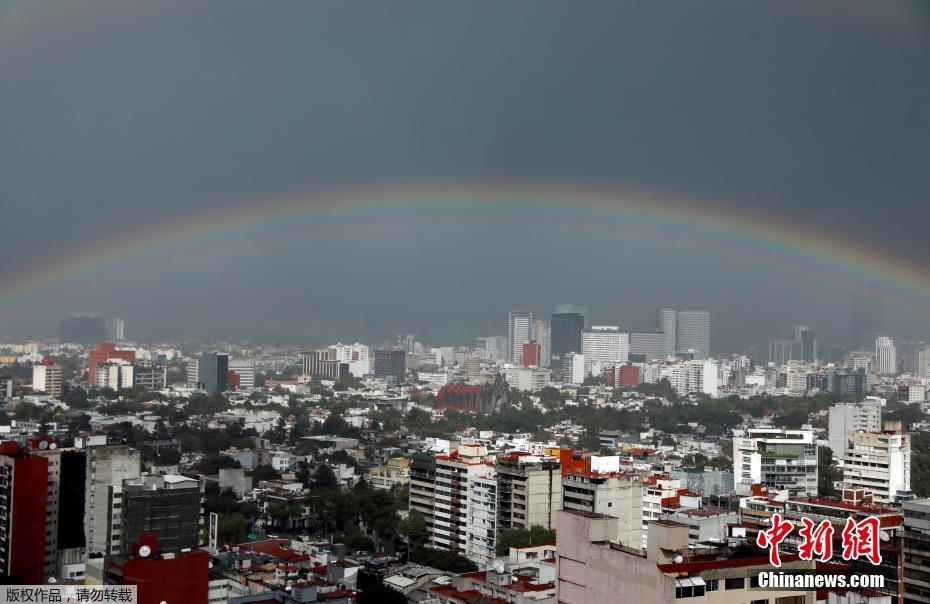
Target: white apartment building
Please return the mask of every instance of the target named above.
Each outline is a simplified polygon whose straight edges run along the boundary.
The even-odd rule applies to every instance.
[[[228,370],[236,373],[239,377],[239,386],[241,391],[248,392],[254,390],[255,384],[255,363],[253,359],[230,359],[228,365]]]
[[[479,568],[489,566],[496,557],[497,511],[497,480],[495,472],[492,467],[486,475],[474,475],[469,477],[469,481],[466,523],[466,557],[479,565]]]
[[[600,473],[587,470],[568,472],[562,481],[562,495],[563,509],[571,509],[608,515],[618,518],[616,535],[612,536],[612,540],[638,548],[643,539],[643,488],[640,476],[614,473]]]
[[[648,545],[648,539],[649,523],[661,519],[669,510],[669,506],[664,503],[678,497],[685,488],[681,480],[676,478],[658,478],[650,480],[643,486],[642,515],[642,535],[641,548],[646,549]]]
[[[199,383],[199,360],[195,358],[186,361],[186,383],[196,387]]]
[[[585,329],[582,333],[582,354],[584,355],[585,371],[586,376],[591,375],[599,375],[602,368],[609,365],[615,365],[621,363],[625,363],[629,360],[630,344],[630,334],[622,331],[619,326],[601,325]]]
[[[349,371],[353,376],[362,377],[372,373],[370,350],[368,346],[358,343],[347,345],[338,342],[336,345],[330,347],[330,359],[341,361],[349,364]]]
[[[134,366],[127,361],[119,359],[112,359],[106,362],[98,364],[96,370],[94,378],[95,386],[100,387],[106,387],[116,391],[124,388],[129,389],[133,387],[134,383]]]
[[[488,450],[483,446],[460,446],[459,450],[448,455],[436,456],[435,461],[434,505],[433,510],[431,541],[434,547],[454,551],[464,556],[468,554],[468,522],[470,479],[480,477],[488,478],[493,476],[494,467],[484,461]]]
[[[668,380],[679,396],[689,396],[699,394],[704,394],[715,397],[719,394],[718,363],[708,360],[685,361],[668,367]]]
[[[863,401],[856,403],[839,403],[830,407],[828,421],[828,440],[834,459],[838,460],[842,459],[851,439],[851,433],[860,432],[877,432],[881,430],[881,411],[883,404],[883,399],[872,397],[868,397]]]
[[[57,397],[62,395],[62,370],[60,366],[54,365],[39,364],[33,366],[32,387],[33,391],[39,393],[43,393],[53,397]]]
[[[855,432],[850,435],[850,446],[845,449],[842,464],[844,486],[867,489],[871,492],[876,503],[898,503],[911,498],[910,477],[911,448],[909,434],[895,431],[883,431],[881,432]]]
[[[562,363],[562,382],[580,385],[584,382],[585,376],[585,358],[583,354],[577,353],[568,353],[563,356]]]
[[[816,442],[812,431],[769,428],[748,429],[746,436],[733,438],[733,468],[736,492],[741,495],[750,495],[752,484],[759,484],[771,491],[787,490],[791,496],[817,496],[818,459]]]
[[[549,369],[533,368],[506,367],[505,372],[505,377],[509,386],[521,391],[532,392],[536,392],[547,386],[550,380],[551,375]]]

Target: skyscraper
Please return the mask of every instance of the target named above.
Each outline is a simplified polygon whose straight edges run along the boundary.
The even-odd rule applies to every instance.
[[[550,353],[552,361],[552,366],[560,367],[565,355],[571,352],[581,353],[581,335],[584,328],[585,319],[582,314],[575,312],[568,313],[557,313],[552,315],[550,326]]]
[[[531,339],[531,325],[533,320],[531,311],[512,311],[508,313],[507,336],[507,361],[517,365],[522,365],[522,347],[523,343]]]
[[[892,339],[885,336],[879,336],[875,342],[875,354],[876,368],[879,373],[890,375],[897,373],[897,367],[896,348]]]
[[[227,390],[228,382],[229,361],[227,354],[211,353],[204,353],[199,360],[198,369],[198,378],[204,390],[210,393],[224,392]]]
[[[883,331],[883,301],[881,295],[875,287],[859,287],[852,295],[852,315],[850,347],[854,350],[869,350],[874,340]]]
[[[659,311],[659,326],[665,338],[665,347],[664,356],[669,356],[678,351],[677,340],[677,325],[678,315],[677,310],[666,308]]]
[[[794,328],[794,339],[800,343],[800,352],[801,360],[808,361],[812,361],[817,357],[816,342],[813,331],[809,326],[803,325],[796,325]]]
[[[531,340],[535,340],[539,346],[539,352],[537,360],[535,364],[540,367],[549,367],[551,355],[551,331],[549,323],[542,319],[538,319],[533,322],[533,327],[531,331]]]
[[[697,310],[683,310],[677,312],[677,319],[676,352],[694,351],[696,358],[706,358],[710,356],[711,323],[711,317],[709,311]]]
[[[116,318],[107,322],[108,334],[111,341],[119,342],[125,339],[125,321],[120,318]]]
[[[374,373],[377,378],[386,379],[402,385],[406,380],[406,359],[407,353],[405,349],[386,349],[376,350],[374,354]]]

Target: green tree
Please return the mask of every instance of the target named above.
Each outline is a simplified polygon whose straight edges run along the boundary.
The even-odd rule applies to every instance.
[[[338,486],[338,481],[331,467],[326,464],[321,464],[317,469],[313,479],[313,486],[318,489],[332,489]]]
[[[410,552],[419,549],[428,537],[428,531],[426,525],[425,518],[422,513],[416,510],[411,510],[406,518],[401,521],[398,527],[399,532],[406,537]]]
[[[828,447],[818,447],[818,494],[825,497],[834,497],[837,493],[834,483],[842,480],[842,473],[833,463],[833,451]]]
[[[477,565],[468,559],[448,550],[442,550],[426,547],[422,547],[411,553],[410,560],[415,563],[454,573],[459,573],[472,572],[478,570]]]
[[[556,538],[555,531],[534,524],[530,529],[514,529],[501,532],[498,537],[496,547],[496,553],[500,556],[506,555],[511,547],[520,547],[530,545],[539,545],[555,543]]]
[[[217,533],[217,537],[220,544],[235,544],[244,542],[247,537],[247,523],[242,514],[236,513],[230,514],[220,514],[218,518]]]
[[[206,455],[194,465],[194,469],[205,474],[210,475],[218,474],[219,470],[223,468],[241,468],[240,462],[228,456],[222,455]]]
[[[282,475],[269,464],[262,464],[256,466],[252,472],[252,477],[254,482],[279,480]]]

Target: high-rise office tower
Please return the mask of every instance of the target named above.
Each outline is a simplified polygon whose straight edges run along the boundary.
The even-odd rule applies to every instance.
[[[125,321],[119,318],[115,318],[107,322],[107,324],[109,339],[114,342],[119,342],[125,339]]]
[[[778,366],[784,365],[791,361],[801,360],[801,343],[797,340],[786,340],[781,339],[770,342],[769,349],[769,361]]]
[[[540,367],[549,367],[551,354],[551,331],[549,323],[542,319],[538,319],[533,322],[533,327],[531,331],[531,340],[535,340],[538,344],[539,348],[537,361],[535,364]]]
[[[914,370],[917,375],[923,378],[927,378],[930,377],[930,346],[920,346],[915,352],[915,365]]]
[[[678,315],[677,310],[666,308],[659,311],[659,327],[665,338],[665,347],[664,356],[669,356],[678,351],[677,340],[677,325]]]
[[[517,365],[522,365],[522,347],[523,343],[531,339],[531,325],[533,321],[532,313],[528,311],[512,311],[508,313],[507,334],[507,361]]]
[[[875,358],[877,371],[881,374],[892,375],[897,373],[897,360],[895,344],[890,337],[880,336],[875,340]]]
[[[801,360],[811,362],[817,357],[817,343],[815,339],[813,330],[809,326],[803,325],[796,325],[794,328],[794,340],[800,343],[800,352]]]
[[[666,337],[664,333],[660,332],[632,332],[630,335],[630,354],[635,362],[638,357],[641,361],[650,362],[656,360],[664,360],[668,355],[667,350]]]
[[[557,313],[552,315],[550,326],[550,353],[552,364],[556,367],[560,367],[565,355],[572,352],[581,354],[581,336],[585,323],[585,318],[582,314],[575,312],[570,313]]]
[[[852,318],[850,347],[854,350],[869,350],[874,340],[883,331],[883,300],[881,295],[875,287],[860,287],[852,295]]]
[[[61,324],[60,331],[60,340],[64,342],[82,344],[92,344],[107,341],[107,331],[105,322],[100,316],[91,314],[71,314],[64,318]]]
[[[677,319],[676,352],[694,351],[695,358],[706,358],[710,356],[711,328],[711,317],[710,312],[701,310],[683,310],[677,312]]]
[[[374,351],[374,373],[377,378],[386,379],[401,384],[406,381],[406,358],[407,352],[403,349],[383,349]]]
[[[198,379],[204,390],[210,393],[225,392],[228,386],[229,359],[227,354],[213,353],[204,353],[199,360],[198,371]]]

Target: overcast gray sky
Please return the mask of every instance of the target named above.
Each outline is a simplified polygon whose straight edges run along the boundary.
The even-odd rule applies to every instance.
[[[71,249],[206,210],[219,213],[244,201],[299,191],[455,181],[567,182],[579,186],[629,186],[725,203],[848,236],[914,259],[930,254],[930,11],[925,3],[883,0],[647,2],[237,1],[0,0],[0,219],[3,247],[0,279],[11,284],[51,257],[66,257]],[[582,230],[449,224],[439,231],[415,226],[347,232],[323,240],[297,236],[241,241],[227,249],[157,270],[124,271],[87,292],[41,296],[27,313],[0,325],[0,334],[55,333],[61,316],[71,310],[126,317],[129,334],[287,337],[311,343],[379,339],[410,331],[433,343],[468,343],[476,336],[503,332],[506,310],[521,307],[548,314],[557,302],[589,304],[594,320],[646,328],[657,306],[706,307],[715,314],[715,349],[736,349],[786,335],[794,322],[811,323],[827,343],[845,344],[850,290],[741,258],[630,235],[619,238]],[[919,338],[930,335],[926,318],[888,305],[889,326]]]

